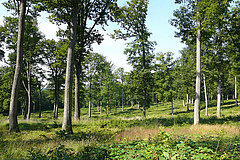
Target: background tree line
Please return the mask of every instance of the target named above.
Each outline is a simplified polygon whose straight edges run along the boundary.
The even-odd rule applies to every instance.
[[[182,100],[187,112],[192,110],[195,102],[196,123],[199,123],[200,113],[200,100],[206,100],[206,114],[209,100],[217,99],[217,117],[221,116],[221,105],[225,99],[234,98],[237,106],[237,89],[239,74],[239,24],[239,14],[240,8],[239,3],[228,0],[175,1],[180,4],[180,8],[174,11],[174,18],[169,21],[171,25],[177,27],[176,37],[180,37],[182,41],[186,46],[180,53],[179,58],[174,58],[174,53],[170,52],[164,53],[154,51],[156,42],[150,41],[151,34],[146,25],[146,19],[149,0],[129,0],[125,6],[118,6],[117,0],[82,0],[56,1],[58,0],[44,1],[10,0],[2,4],[13,13],[11,17],[4,17],[4,25],[0,26],[0,48],[6,47],[9,53],[7,58],[3,58],[4,52],[2,48],[0,52],[0,58],[6,65],[0,67],[0,113],[9,114],[10,132],[18,132],[17,113],[25,114],[25,119],[30,119],[31,112],[38,112],[41,119],[41,110],[53,110],[53,118],[58,119],[58,109],[64,107],[63,125],[62,129],[72,133],[72,111],[74,111],[74,120],[80,120],[80,108],[89,107],[89,117],[91,117],[91,108],[96,107],[100,114],[114,112],[116,107],[121,107],[123,112],[125,104],[143,110],[143,118],[147,117],[146,111],[151,103],[171,102],[172,114],[174,114],[173,100]],[[93,52],[92,44],[96,43],[100,44],[105,39],[96,26],[104,27],[110,22],[116,22],[120,27],[111,34],[111,38],[128,40],[124,53],[128,56],[128,61],[133,67],[133,71],[125,72],[123,68],[117,68],[102,55]],[[67,29],[58,31],[59,41],[46,39],[43,33],[39,31],[37,18],[43,10],[48,12],[50,21],[58,25],[67,24]]]

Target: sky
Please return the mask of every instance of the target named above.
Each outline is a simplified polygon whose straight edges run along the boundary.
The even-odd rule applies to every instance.
[[[179,38],[174,38],[175,33],[173,32],[178,30],[169,24],[169,20],[173,17],[173,11],[179,8],[180,5],[174,4],[174,0],[149,0],[148,12],[146,24],[147,24],[147,27],[152,34],[149,41],[155,41],[158,43],[155,47],[155,53],[162,52],[167,52],[169,51],[174,53],[175,58],[179,56],[179,52],[185,45],[181,43]],[[101,45],[94,44],[93,47],[94,52],[101,54],[107,57],[107,60],[112,62],[116,67],[124,67],[125,71],[129,71],[133,68],[127,63],[127,55],[124,55],[123,51],[126,46],[127,41],[121,40],[113,40],[107,35],[114,32],[112,31],[117,28],[117,24],[110,23],[109,26],[105,27],[106,31],[101,30],[100,32],[104,35],[104,40]],[[41,13],[41,17],[39,17],[39,30],[45,34],[46,38],[51,39],[53,38],[56,39],[56,32],[59,27],[53,24],[46,19],[47,13]],[[10,15],[1,3],[0,5],[0,25],[4,24],[3,23],[3,16],[8,16]],[[119,5],[126,5],[126,0],[118,0]],[[4,2],[6,0],[0,0],[0,3]],[[59,26],[62,28],[66,28],[66,26]]]

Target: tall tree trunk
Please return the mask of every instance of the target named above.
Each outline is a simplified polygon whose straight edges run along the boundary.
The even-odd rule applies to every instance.
[[[185,107],[185,103],[184,98],[183,96],[183,107]]]
[[[100,102],[98,98],[97,107],[97,111],[99,112],[100,111],[99,108],[99,104]]]
[[[42,102],[41,104],[42,98],[42,94],[41,90],[42,92],[41,85],[39,85],[39,118],[41,118]]]
[[[213,95],[211,90],[211,103],[213,99]]]
[[[102,114],[102,100],[101,98],[100,105],[100,114]]]
[[[173,110],[174,110],[173,105],[173,95],[171,90],[171,101],[172,111],[172,115],[174,115]]]
[[[28,87],[27,91],[28,99],[28,107],[27,120],[30,120],[31,110],[31,76],[30,71],[31,73],[30,69],[31,70],[30,64],[31,63],[27,62],[27,77]]]
[[[11,94],[10,104],[9,113],[9,129],[10,133],[15,132],[20,132],[18,125],[17,114],[17,109],[18,93],[20,82],[22,65],[23,57],[23,42],[24,38],[25,20],[26,4],[26,0],[21,0],[20,3],[20,10],[18,26],[18,31],[17,50],[17,54],[16,65],[13,82]]]
[[[142,110],[143,114],[143,119],[146,119],[146,89],[144,89],[144,95],[143,99],[144,97],[143,102],[143,107],[142,105],[143,108],[143,112]],[[145,85],[144,84],[144,86],[145,86]]]
[[[109,114],[109,99],[107,99],[107,118]]]
[[[200,102],[201,86],[201,29],[200,31],[201,26],[201,22],[199,19],[197,22],[198,31],[197,29],[197,37],[196,42],[197,40],[196,59],[197,57],[196,62],[196,73],[197,71],[196,78],[196,96],[194,110],[194,125],[195,125],[199,124],[200,120]],[[199,3],[202,0],[198,0]],[[199,8],[197,12],[199,13]]]
[[[64,130],[68,132],[69,133],[73,133],[72,126],[72,91],[73,73],[74,58],[75,50],[76,34],[77,22],[78,4],[76,0],[73,3],[74,6],[73,7],[70,20],[69,26],[70,30],[69,43],[67,61],[67,67],[66,72],[65,87],[64,104],[64,108],[63,121],[62,130]]]
[[[204,84],[204,89],[205,97],[206,111],[205,115],[208,116],[208,103],[207,92],[206,87],[205,74],[203,74]]]
[[[237,77],[235,75],[235,97],[234,95],[235,99],[235,104],[237,108],[238,106],[237,93]]]
[[[186,106],[187,104],[187,113],[189,110],[189,99],[188,86],[187,87],[187,101],[186,99],[187,103]]]
[[[76,68],[75,81],[75,104],[74,115],[74,119],[75,121],[79,121],[80,119],[80,87],[79,89],[80,85],[80,75],[79,71],[80,73],[79,69],[80,71],[80,66],[78,65],[76,66],[75,64],[75,68],[79,67],[78,68],[77,70]]]
[[[91,116],[91,80],[90,80],[89,93],[89,119]]]
[[[220,65],[219,70],[218,82],[217,93],[217,118],[220,118],[221,116],[221,67]]]
[[[25,97],[24,110],[24,120],[28,119],[27,118],[27,97]]]
[[[123,89],[122,91],[122,111],[124,111],[124,100],[123,93]]]

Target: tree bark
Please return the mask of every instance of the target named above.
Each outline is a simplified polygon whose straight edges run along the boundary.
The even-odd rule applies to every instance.
[[[187,107],[187,113],[189,110],[189,98],[188,89],[188,85],[187,88],[187,105],[186,103]]]
[[[237,93],[237,77],[235,75],[235,97],[234,95],[235,99],[235,104],[237,108],[238,106]]]
[[[201,32],[200,30],[201,26],[201,22],[199,19],[197,22],[198,31],[197,29],[197,37],[196,42],[197,40],[196,58],[197,56],[196,63],[196,73],[197,71],[196,76],[196,95],[194,111],[194,125],[195,125],[199,124],[200,120],[200,102],[201,86]],[[202,0],[198,0],[199,3]],[[200,12],[198,11],[197,11],[198,13]]]
[[[221,67],[220,65],[219,70],[218,82],[217,93],[217,118],[220,118],[221,116],[221,74],[220,76],[221,72]]]
[[[40,83],[39,88],[39,118],[41,118],[42,102],[41,104],[42,98],[42,94],[41,90],[42,92],[41,85]]]
[[[208,103],[207,92],[206,87],[205,74],[203,74],[204,84],[204,89],[205,97],[206,111],[205,115],[208,116]]]
[[[20,10],[18,26],[18,31],[17,50],[17,55],[16,66],[15,70],[13,83],[12,87],[10,103],[9,114],[9,127],[10,133],[15,132],[20,132],[18,125],[17,114],[17,107],[18,95],[18,91],[20,83],[21,74],[23,57],[23,44],[24,38],[25,20],[26,4],[26,0],[21,0],[20,3]]]
[[[31,110],[31,76],[30,71],[31,73],[30,69],[31,70],[30,64],[31,63],[27,62],[27,85],[28,83],[27,87],[28,86],[27,90],[28,100],[28,107],[27,120],[30,120]]]
[[[122,111],[124,111],[124,100],[123,93],[123,89],[122,91]]]
[[[91,80],[90,80],[89,93],[89,119],[91,116]]]
[[[64,108],[63,121],[62,130],[64,130],[71,134],[73,133],[72,126],[72,91],[73,73],[74,57],[75,51],[76,33],[77,25],[77,21],[78,5],[77,1],[74,1],[73,3],[73,7],[70,20],[69,26],[70,30],[69,43],[67,61],[67,67],[66,72],[65,87],[64,104]]]
[[[80,75],[79,70],[80,66],[76,65],[78,66],[75,65],[75,68],[79,67],[78,68],[77,70],[76,68],[75,81],[75,104],[74,115],[74,119],[75,121],[79,121],[80,119],[80,87],[79,89],[80,85],[80,80],[79,82],[80,78]]]

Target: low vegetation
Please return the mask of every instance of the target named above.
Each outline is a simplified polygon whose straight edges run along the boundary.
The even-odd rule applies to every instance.
[[[105,112],[100,115],[94,107],[92,118],[88,118],[88,108],[82,108],[81,113],[81,121],[73,123],[73,130],[74,134],[68,134],[64,131],[61,131],[62,115],[63,110],[60,110],[59,119],[54,121],[52,111],[44,111],[40,120],[37,113],[33,113],[31,122],[23,120],[23,116],[19,114],[19,127],[22,133],[17,133],[9,134],[8,127],[8,117],[1,115],[0,132],[0,159],[240,159],[240,126],[240,108],[234,106],[234,101],[227,101],[222,107],[222,118],[216,119],[216,106],[214,102],[210,104],[209,112],[210,116],[204,116],[204,109],[201,110],[201,124],[197,126],[193,126],[193,106],[190,107],[190,111],[186,113],[186,108],[182,107],[180,102],[174,104],[174,115],[171,115],[171,103],[166,103],[152,104],[147,111],[147,119],[141,119],[142,113],[140,109],[128,107],[122,112],[120,107],[116,109],[112,108],[108,117]]]

